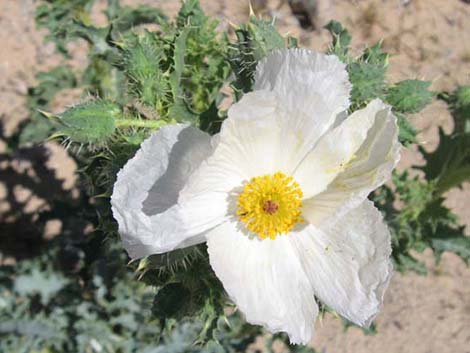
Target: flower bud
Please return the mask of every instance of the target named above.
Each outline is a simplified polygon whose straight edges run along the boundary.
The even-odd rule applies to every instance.
[[[81,143],[95,143],[102,142],[109,138],[114,133],[116,126],[116,120],[122,113],[120,106],[112,102],[101,100],[96,100],[90,102],[79,104],[69,109],[60,115],[59,118],[61,125],[59,132],[74,141]]]

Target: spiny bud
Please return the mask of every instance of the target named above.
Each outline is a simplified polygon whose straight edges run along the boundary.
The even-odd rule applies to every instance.
[[[102,142],[109,138],[114,133],[116,126],[116,120],[122,113],[120,106],[112,102],[101,100],[96,100],[77,105],[71,108],[59,115],[59,121],[60,123],[59,134],[67,136],[73,141],[81,143],[97,143]]]

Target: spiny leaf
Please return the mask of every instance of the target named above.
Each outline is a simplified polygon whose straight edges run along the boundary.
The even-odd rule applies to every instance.
[[[393,106],[396,111],[403,113],[415,113],[421,110],[432,101],[433,93],[428,90],[431,83],[430,81],[410,80],[406,80],[398,83],[389,89],[386,95],[386,101]]]
[[[462,86],[457,89],[445,99],[447,101],[455,123],[454,132],[458,134],[462,133],[466,134],[470,134],[470,86]]]
[[[332,45],[329,52],[336,55],[345,62],[348,51],[348,48],[351,41],[351,36],[347,30],[342,26],[340,22],[332,20],[325,27],[330,33],[332,37]]]
[[[173,71],[170,76],[170,84],[172,89],[173,99],[173,103],[170,107],[168,114],[169,117],[181,122],[193,122],[198,116],[190,112],[184,101],[184,93],[181,81],[185,63],[186,41],[191,31],[191,27],[185,27],[178,35],[175,41],[175,47],[173,55]]]
[[[111,10],[108,6],[107,14],[112,26],[112,35],[114,39],[118,39],[118,35],[123,33],[139,25],[146,24],[167,24],[167,18],[160,9],[144,5],[140,5],[136,7],[120,6]]]
[[[68,55],[67,44],[72,38],[67,35],[67,27],[71,25],[74,20],[80,19],[81,21],[90,22],[89,14],[91,10],[94,0],[59,0],[55,1],[44,1],[36,7],[36,11],[35,18],[38,28],[45,28],[49,30],[49,33],[46,37],[46,41],[53,41],[56,45],[56,49],[63,54]]]
[[[187,0],[182,2],[182,6],[178,13],[177,18],[177,26],[182,29],[188,25],[192,25],[198,27],[205,23],[208,20],[201,8],[198,0]]]
[[[163,44],[155,34],[146,31],[143,35],[131,35],[126,38],[122,46],[123,54],[123,61],[122,65],[128,78],[131,89],[131,94],[140,100],[145,104],[157,110],[163,117],[168,102],[170,89],[168,80],[165,76],[165,71],[164,66],[167,59]]]
[[[349,73],[349,77],[352,85],[351,96],[353,110],[361,107],[374,98],[382,98],[385,91],[385,74],[388,63],[388,58],[387,54],[381,51],[381,44],[380,42],[369,48],[365,49],[361,57],[354,61],[350,62],[347,68]]]
[[[407,117],[401,114],[397,113],[396,115],[398,120],[399,132],[399,140],[404,146],[408,146],[417,142],[416,135],[417,135],[417,131],[409,121]]]
[[[439,235],[431,240],[431,246],[436,256],[437,260],[439,260],[443,252],[451,252],[457,254],[468,265],[470,261],[470,237],[468,237],[463,234],[464,230],[463,227],[458,229],[454,229],[447,227],[441,227],[437,229],[436,234]]]
[[[439,143],[438,147],[435,151],[428,153],[421,146],[419,149],[426,161],[426,165],[420,168],[424,171],[428,180],[437,180],[437,185],[438,193],[441,194],[453,187],[458,186],[465,181],[470,179],[470,134],[457,134],[447,135],[440,127],[439,132]]]
[[[251,16],[248,24],[242,25],[236,29],[235,33],[237,37],[237,41],[232,45],[229,54],[231,65],[236,76],[236,80],[232,84],[237,91],[246,92],[250,91],[253,83],[255,69],[258,62],[272,51],[278,49],[293,45],[292,39],[288,44],[285,38],[280,35],[275,28],[272,22],[259,19],[254,16]],[[238,94],[239,98],[242,95]]]
[[[412,271],[413,271],[421,275],[427,275],[427,269],[424,263],[421,262],[417,260],[411,256],[406,254],[398,254],[398,263],[400,267],[401,270]]]

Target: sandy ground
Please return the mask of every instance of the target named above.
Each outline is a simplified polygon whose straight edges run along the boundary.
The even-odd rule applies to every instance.
[[[470,6],[459,0],[402,0],[320,1],[320,24],[331,18],[339,19],[353,33],[353,52],[357,52],[365,45],[383,38],[385,47],[391,54],[389,80],[393,82],[405,78],[419,78],[433,81],[432,88],[436,90],[451,90],[459,84],[470,84]],[[343,332],[340,320],[328,317],[317,324],[317,332],[313,344],[319,352],[358,353],[365,352],[470,353],[470,270],[455,256],[447,253],[439,266],[434,266],[431,253],[427,252],[422,257],[429,265],[431,275],[424,277],[410,273],[405,275],[396,274],[386,295],[384,308],[377,321],[378,334],[366,337],[358,328]],[[27,111],[24,107],[24,97],[37,72],[56,65],[61,59],[55,54],[52,45],[42,45],[43,33],[34,29],[34,0],[0,0],[0,41],[3,47],[0,53],[0,115],[1,121],[0,152],[6,148],[2,136],[10,134],[21,120],[27,118]],[[0,222],[14,207],[34,221],[37,210],[48,205],[44,200],[50,193],[73,188],[73,163],[59,147],[49,144],[44,149],[43,159],[37,159],[31,151],[18,155],[13,160],[0,158]],[[280,31],[299,37],[302,46],[322,50],[326,48],[329,39],[326,31],[314,32],[301,29],[296,18],[292,16],[285,1],[253,1],[259,12],[275,17]],[[442,103],[436,102],[412,118],[412,122],[421,130],[420,139],[427,149],[435,148],[437,141],[437,127],[442,126],[448,131],[451,127],[449,116]],[[220,1],[202,1],[204,9],[221,20],[221,28],[228,28],[230,23],[244,22],[249,11],[246,1]],[[465,184],[463,190],[450,190],[446,202],[469,228],[470,222],[470,184]],[[57,187],[40,192],[15,184],[15,177],[34,173],[38,170],[49,173],[58,181]],[[160,6],[171,16],[179,7],[178,1],[138,0],[125,0],[127,4],[143,3]],[[423,161],[416,152],[405,151],[399,168]],[[73,48],[78,57],[73,63],[79,67],[87,60],[79,44]],[[61,225],[51,224],[48,237],[59,229]],[[101,18],[99,11],[102,5],[96,6],[97,20]],[[54,108],[58,111],[63,109],[63,101]],[[28,229],[12,229],[27,233]],[[4,170],[12,171],[9,176]]]

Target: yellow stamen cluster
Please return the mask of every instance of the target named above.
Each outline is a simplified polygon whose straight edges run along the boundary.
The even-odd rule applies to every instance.
[[[247,183],[244,186],[243,192],[239,195],[237,215],[246,228],[255,233],[261,239],[269,238],[274,239],[278,234],[287,233],[298,223],[303,221],[301,216],[302,198],[303,194],[298,184],[290,177],[281,172],[278,172],[272,175],[265,175],[253,178]]]

